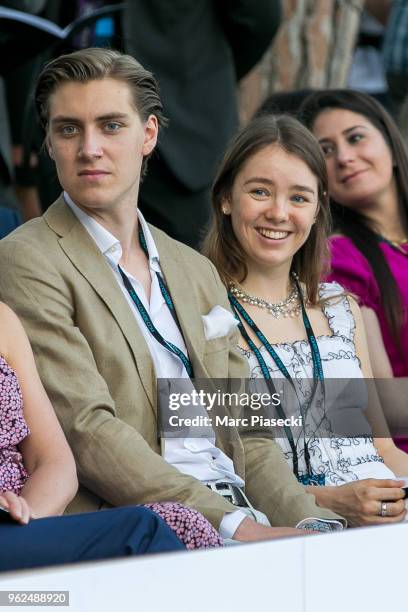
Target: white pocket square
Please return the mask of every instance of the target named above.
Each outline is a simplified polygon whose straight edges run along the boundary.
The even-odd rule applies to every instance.
[[[202,316],[206,341],[214,339],[227,336],[233,328],[237,326],[238,322],[232,313],[220,305],[215,305],[207,315]]]

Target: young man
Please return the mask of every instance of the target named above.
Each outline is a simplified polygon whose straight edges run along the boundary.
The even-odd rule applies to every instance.
[[[272,525],[294,525],[308,517],[338,518],[330,512],[320,509],[294,478],[278,446],[271,440],[245,438],[245,446],[236,434],[216,446],[209,440],[197,450],[179,441],[165,446],[164,458],[160,454],[157,423],[156,378],[186,378],[194,372],[196,378],[241,378],[247,376],[246,364],[235,352],[236,339],[235,327],[220,338],[206,339],[202,317],[218,305],[228,310],[227,296],[213,267],[206,259],[147,224],[137,209],[139,182],[156,144],[159,128],[164,122],[155,79],[132,58],[107,49],[88,49],[58,58],[46,66],[39,77],[35,95],[40,120],[46,132],[46,146],[55,163],[64,193],[41,218],[30,222],[0,244],[0,296],[15,309],[22,318],[34,348],[40,373],[76,457],[81,489],[70,510],[80,511],[116,505],[166,500],[178,501],[199,509],[225,537],[246,540],[266,539],[289,534],[293,531],[258,524],[205,484],[225,482],[232,495],[244,484],[254,506],[266,514]]]

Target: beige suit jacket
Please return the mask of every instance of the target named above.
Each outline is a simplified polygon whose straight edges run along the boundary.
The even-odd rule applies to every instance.
[[[181,473],[161,457],[157,431],[156,384],[152,359],[136,321],[105,259],[91,238],[61,197],[43,216],[28,223],[0,242],[0,297],[15,310],[22,320],[31,342],[40,374],[75,456],[82,486],[69,511],[90,511],[109,505],[143,504],[147,502],[173,500],[198,508],[217,528],[225,513],[234,510],[233,506],[195,479]],[[160,257],[160,265],[172,295],[195,374],[199,378],[247,377],[247,366],[235,349],[237,339],[235,331],[226,337],[206,341],[201,317],[217,304],[229,308],[226,293],[212,264],[196,252],[152,228]],[[217,440],[217,444],[233,459],[236,471],[246,480],[246,490],[254,505],[266,513],[273,525],[293,525],[307,516],[334,517],[331,513],[317,507],[313,496],[305,493],[304,488],[297,483],[278,446],[271,440],[246,438],[243,443],[234,430],[228,440]]]

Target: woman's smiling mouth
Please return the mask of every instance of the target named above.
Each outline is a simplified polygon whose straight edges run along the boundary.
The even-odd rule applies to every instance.
[[[266,228],[256,228],[256,231],[262,236],[271,240],[282,240],[288,237],[288,235],[292,232],[280,230],[274,230]]]
[[[362,169],[364,170],[359,170],[355,172],[348,175],[341,179],[341,183],[346,184],[350,181],[354,181],[352,180],[354,179],[365,173],[369,169]]]

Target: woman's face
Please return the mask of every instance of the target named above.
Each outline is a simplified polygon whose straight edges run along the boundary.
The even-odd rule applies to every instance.
[[[395,194],[395,181],[393,171],[393,161],[391,152],[381,132],[364,116],[345,109],[328,109],[321,112],[317,117],[313,125],[313,132],[320,144],[325,155],[328,173],[330,196],[341,205],[352,208],[361,208],[374,205],[390,196]]]
[[[236,237],[246,255],[249,272],[255,268],[287,267],[288,273],[294,255],[307,239],[318,212],[318,181],[306,163],[294,155],[287,153],[277,145],[269,145],[251,156],[245,163],[235,179],[231,197],[223,202],[223,211],[231,216],[232,226]]]

